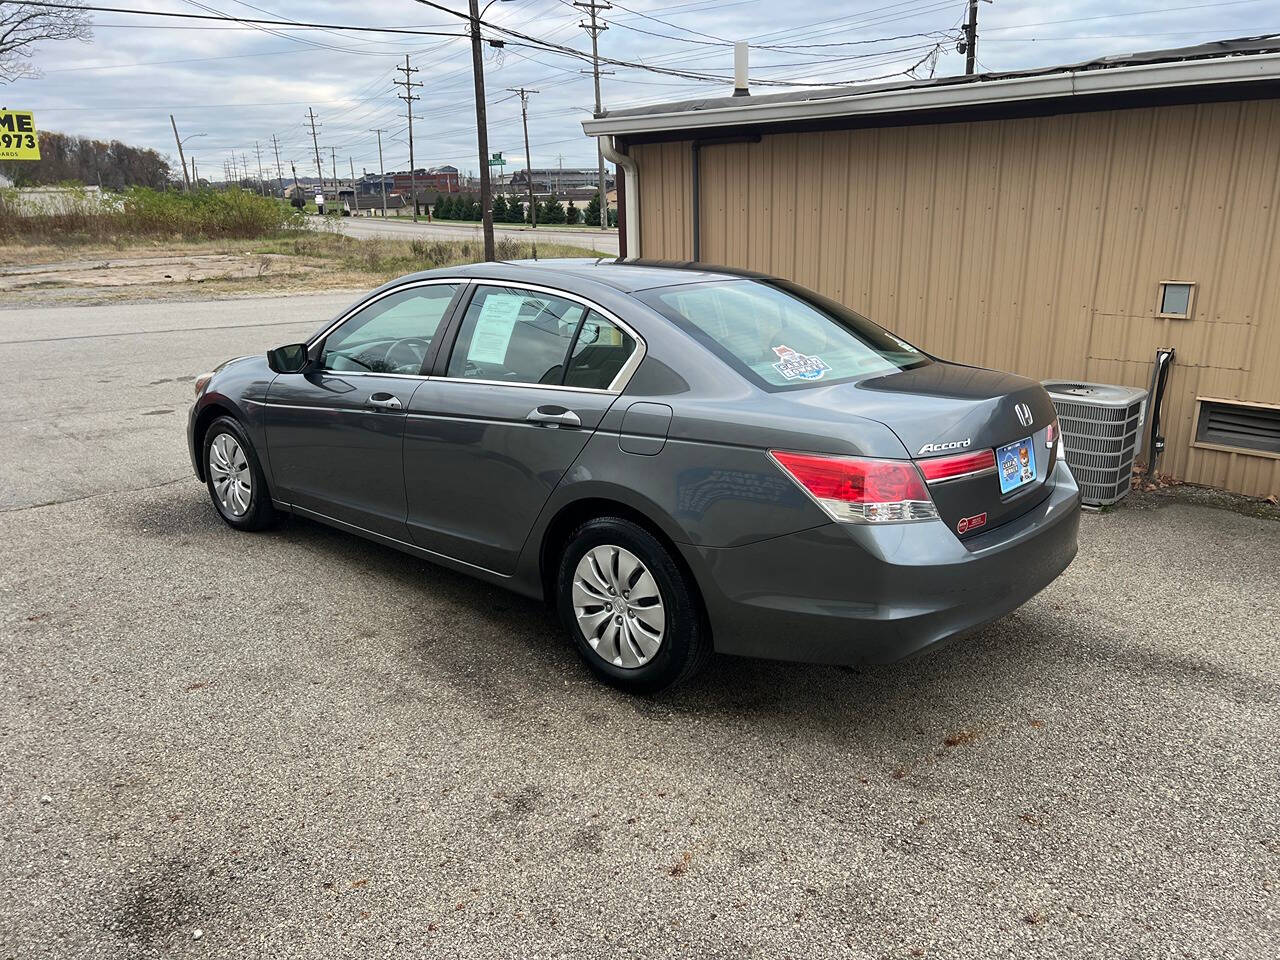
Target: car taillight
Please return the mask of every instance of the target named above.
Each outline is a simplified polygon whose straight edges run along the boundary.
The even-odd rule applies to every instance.
[[[876,523],[937,519],[938,514],[918,471],[912,462],[770,451],[771,458],[837,522]]]
[[[936,483],[993,471],[996,465],[994,451],[988,448],[977,452],[917,460],[917,464],[927,483]]]
[[[1049,425],[1046,430],[1046,436],[1045,443],[1047,448],[1055,450],[1055,459],[1060,460],[1065,459],[1065,451],[1062,438],[1062,434],[1058,420],[1054,419]]]

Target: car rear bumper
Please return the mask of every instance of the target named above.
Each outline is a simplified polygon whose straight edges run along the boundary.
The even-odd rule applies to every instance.
[[[846,665],[897,661],[1000,617],[1026,602],[1063,572],[1076,555],[1080,496],[1066,464],[1057,464],[1049,496],[1029,512],[985,534],[961,542],[942,521],[878,526],[831,524],[741,547],[708,548],[686,545],[682,549],[701,586],[717,651],[730,654]]]

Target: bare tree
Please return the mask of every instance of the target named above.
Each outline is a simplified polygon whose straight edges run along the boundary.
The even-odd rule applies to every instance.
[[[86,41],[92,38],[91,22],[88,11],[77,8],[44,8],[0,2],[0,83],[38,76],[39,72],[31,61],[33,45],[44,40],[72,39]]]

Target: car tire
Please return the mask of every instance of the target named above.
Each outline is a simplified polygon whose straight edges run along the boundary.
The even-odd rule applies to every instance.
[[[202,446],[206,484],[214,507],[218,514],[229,526],[242,531],[257,531],[271,525],[277,517],[262,468],[252,444],[240,424],[228,415],[215,420],[205,433]]]
[[[618,517],[601,517],[585,522],[572,533],[561,557],[556,580],[558,612],[578,651],[589,668],[604,681],[634,694],[652,694],[683,683],[699,671],[709,658],[712,646],[700,599],[691,577],[656,537],[637,523]],[[654,643],[656,625],[660,630]]]

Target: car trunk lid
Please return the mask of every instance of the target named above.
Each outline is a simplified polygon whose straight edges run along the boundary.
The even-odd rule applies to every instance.
[[[883,423],[899,437],[911,457],[921,466],[940,516],[961,538],[985,532],[1032,509],[1049,494],[1048,478],[1054,467],[1054,449],[1045,441],[1056,414],[1050,397],[1038,383],[1020,376],[944,362],[935,362],[905,371],[832,387],[832,392],[855,389],[858,414]],[[957,460],[942,470],[935,469],[950,458]]]

